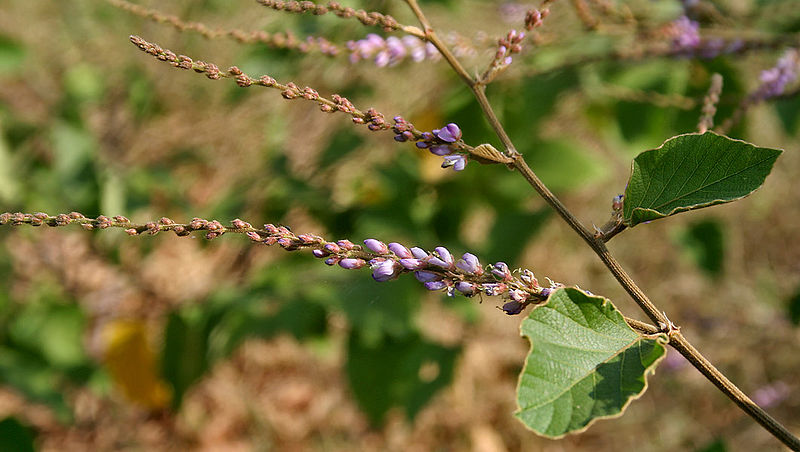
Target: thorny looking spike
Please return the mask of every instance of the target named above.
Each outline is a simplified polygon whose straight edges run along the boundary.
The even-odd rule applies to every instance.
[[[335,93],[329,99],[319,95],[317,91],[310,87],[301,88],[293,82],[282,84],[268,75],[263,75],[256,79],[244,73],[235,65],[223,71],[216,64],[193,60],[188,56],[180,55],[149,42],[138,36],[132,35],[129,40],[143,51],[178,68],[189,69],[205,74],[207,78],[214,80],[225,78],[233,78],[240,87],[263,86],[280,90],[283,97],[288,100],[300,98],[317,102],[323,112],[342,112],[351,116],[354,123],[364,124],[372,131],[393,130],[396,135],[395,140],[400,142],[409,141],[416,141],[419,148],[426,148],[437,145],[447,146],[444,152],[436,155],[446,155],[442,168],[451,166],[457,171],[463,170],[467,162],[465,153],[470,153],[473,148],[462,141],[460,129],[454,124],[449,124],[444,128],[433,131],[448,130],[443,139],[430,132],[423,132],[418,130],[401,116],[394,116],[394,126],[387,123],[384,115],[373,108],[363,111],[359,110],[346,98]],[[461,153],[452,155],[455,151]],[[449,140],[455,137],[455,141]]]
[[[156,222],[137,224],[122,216],[109,217],[101,215],[93,219],[76,212],[51,216],[45,213],[0,213],[0,225],[62,226],[77,224],[88,230],[114,228],[124,229],[127,234],[132,236],[170,231],[179,236],[187,236],[196,231],[206,231],[205,237],[212,240],[226,233],[238,233],[246,235],[253,242],[280,246],[287,251],[310,250],[315,257],[324,259],[326,264],[339,266],[346,269],[358,269],[369,265],[374,279],[379,282],[389,281],[410,272],[430,291],[444,291],[451,297],[457,292],[468,297],[481,293],[490,296],[501,296],[509,301],[501,309],[509,315],[520,313],[526,306],[544,303],[553,288],[562,286],[551,282],[550,288],[541,287],[530,270],[522,270],[519,277],[513,275],[502,261],[488,267],[490,272],[485,272],[481,267],[477,257],[469,253],[464,254],[458,264],[454,264],[454,258],[445,247],[436,247],[434,255],[416,247],[410,250],[401,244],[392,241],[388,246],[374,238],[365,240],[366,247],[358,246],[347,240],[332,242],[313,234],[295,234],[286,227],[267,224],[261,229],[255,228],[249,223],[236,218],[227,226],[218,221],[194,218],[188,223],[182,224],[165,217]],[[405,265],[402,261],[417,260],[414,266]],[[413,256],[418,259],[409,259],[404,256]]]
[[[354,18],[358,20],[363,24],[369,26],[377,26],[386,31],[393,31],[400,30],[417,37],[421,39],[425,39],[424,32],[416,27],[399,24],[392,16],[386,15],[376,12],[369,12],[348,7],[344,7],[337,2],[331,1],[324,5],[308,1],[257,0],[258,3],[269,8],[280,11],[299,13],[311,13],[315,15],[323,15],[328,13],[332,13],[341,18]]]
[[[340,52],[340,48],[326,39],[321,37],[308,36],[304,39],[298,38],[290,32],[270,34],[264,31],[246,31],[235,29],[230,30],[212,29],[202,23],[194,22],[185,22],[176,16],[165,14],[153,9],[146,8],[140,5],[131,3],[125,0],[106,0],[112,5],[134,15],[160,23],[167,24],[179,31],[193,31],[209,39],[213,39],[221,37],[227,37],[246,44],[257,43],[262,43],[274,48],[290,49],[305,53],[316,51],[328,56],[337,56]]]

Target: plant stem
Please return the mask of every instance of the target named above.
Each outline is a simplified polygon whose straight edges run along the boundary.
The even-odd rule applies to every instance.
[[[650,319],[658,325],[660,331],[668,334],[670,344],[723,393],[774,436],[793,450],[800,451],[800,440],[750,399],[717,369],[696,349],[690,344],[675,325],[649,299],[622,267],[606,247],[602,237],[597,238],[586,228],[580,222],[542,182],[517,151],[498,119],[485,94],[485,87],[470,76],[448,48],[439,39],[415,0],[406,1],[424,28],[426,37],[442,54],[454,70],[465,82],[473,92],[486,118],[502,143],[508,156],[514,159],[513,167],[523,176],[534,189],[594,251],[621,285],[630,295]],[[626,319],[638,329],[649,330],[652,326],[630,319]]]

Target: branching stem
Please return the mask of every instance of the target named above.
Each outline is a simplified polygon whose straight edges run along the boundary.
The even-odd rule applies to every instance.
[[[694,348],[662,311],[657,308],[608,250],[602,238],[595,237],[540,180],[518,152],[500,123],[485,94],[485,87],[470,76],[448,48],[438,39],[434,30],[415,0],[405,0],[412,10],[425,30],[426,38],[441,52],[445,59],[472,90],[486,118],[502,143],[508,156],[514,159],[514,169],[519,172],[534,189],[593,250],[621,285],[651,320],[660,327],[659,331],[668,334],[669,344],[681,354],[723,393],[774,436],[793,450],[800,451],[800,440],[750,399],[706,359],[698,350]],[[645,331],[650,331],[652,326],[630,319],[626,319],[634,328]]]

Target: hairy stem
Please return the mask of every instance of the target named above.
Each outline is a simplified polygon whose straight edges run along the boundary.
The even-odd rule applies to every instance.
[[[670,340],[669,344],[684,356],[697,369],[721,391],[774,436],[793,450],[800,450],[800,441],[783,426],[750,399],[718,370],[696,349],[688,342],[677,327],[649,299],[622,267],[606,247],[602,237],[596,237],[586,228],[579,221],[542,182],[517,151],[498,119],[485,95],[484,87],[468,74],[449,49],[437,38],[434,30],[417,4],[416,0],[405,0],[424,27],[426,36],[437,48],[475,94],[485,116],[501,141],[509,157],[514,159],[513,168],[521,173],[533,188],[592,249],[598,256],[617,280],[646,314],[651,319],[660,327],[659,331],[668,333]],[[640,330],[649,330],[647,325],[633,320],[633,327]]]

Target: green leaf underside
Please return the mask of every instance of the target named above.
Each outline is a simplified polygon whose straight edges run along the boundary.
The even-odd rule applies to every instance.
[[[676,136],[666,141],[659,148],[643,152],[634,159],[631,176],[626,189],[623,216],[625,224],[631,227],[637,224],[676,214],[681,212],[733,201],[745,197],[761,186],[781,151],[776,149],[760,148],[746,142],[729,138],[709,131],[703,134],[695,133]]]
[[[575,288],[562,288],[553,293],[546,305],[534,309],[521,325],[521,333],[530,339],[532,345],[519,381],[517,396],[519,409],[515,415],[528,427],[540,435],[553,438],[582,431],[596,419],[619,416],[630,401],[643,393],[647,385],[646,376],[665,355],[662,338],[643,336],[631,329],[610,301],[601,297],[591,296]]]

